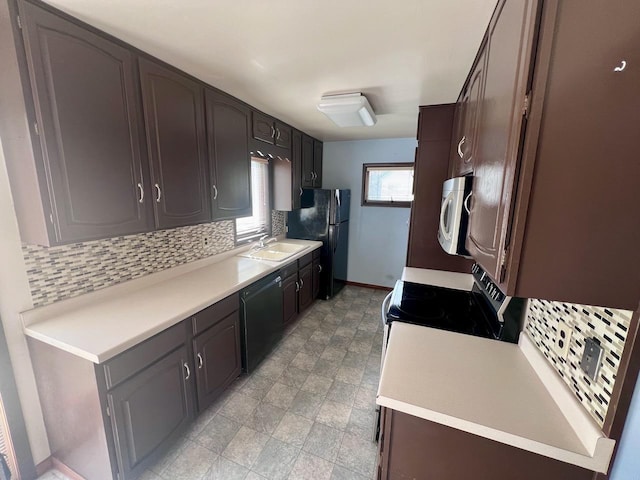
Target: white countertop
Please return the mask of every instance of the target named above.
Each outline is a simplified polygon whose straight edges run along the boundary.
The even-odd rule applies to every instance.
[[[265,261],[225,254],[209,261],[199,261],[197,265],[177,267],[174,272],[164,271],[152,278],[134,280],[79,297],[22,313],[26,335],[96,363],[101,363],[215,303],[270,273],[275,271],[321,246],[322,242],[289,239],[285,242],[306,245],[305,249],[282,262]]]
[[[404,267],[401,280],[416,283],[460,290],[470,291],[474,283],[473,276],[469,273],[465,273],[451,272],[439,270],[424,269],[412,267]]]
[[[544,371],[546,363],[535,356],[541,355],[524,334],[518,345],[398,322],[394,322],[392,326],[377,397],[377,404],[431,421],[595,471],[606,473],[615,442],[605,437],[594,425],[577,401],[572,404],[570,392],[562,390],[563,386],[549,381],[550,376]]]

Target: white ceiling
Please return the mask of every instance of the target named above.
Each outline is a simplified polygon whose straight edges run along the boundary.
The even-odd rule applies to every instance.
[[[324,141],[416,136],[418,105],[454,102],[472,62],[497,0],[126,0],[45,0],[51,4],[181,69]],[[378,123],[372,127],[339,128],[315,108],[322,94],[356,92],[366,93],[378,117]]]

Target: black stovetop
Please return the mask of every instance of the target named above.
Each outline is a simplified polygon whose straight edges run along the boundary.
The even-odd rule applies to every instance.
[[[387,323],[399,321],[488,338],[499,338],[502,326],[498,320],[495,312],[481,292],[476,287],[471,291],[458,290],[414,283],[403,281],[397,281],[393,292],[387,317]]]

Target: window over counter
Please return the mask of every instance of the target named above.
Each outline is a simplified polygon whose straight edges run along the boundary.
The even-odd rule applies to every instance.
[[[363,164],[362,206],[402,207],[409,208],[413,199],[414,163],[375,163],[373,164]]]
[[[270,200],[269,189],[269,164],[267,159],[251,157],[251,182],[252,216],[236,219],[236,244],[241,244],[256,240],[261,236],[266,234],[270,234],[271,230]]]

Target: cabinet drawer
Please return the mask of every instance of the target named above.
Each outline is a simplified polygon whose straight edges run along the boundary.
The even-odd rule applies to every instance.
[[[110,389],[127,379],[186,342],[186,331],[184,321],[180,323],[156,335],[136,346],[126,351],[109,361],[104,366],[104,372],[107,389]]]
[[[311,263],[313,259],[313,255],[312,253],[308,253],[302,257],[298,260],[298,267],[301,268]]]
[[[287,265],[280,270],[280,274],[283,280],[287,279],[288,277],[292,275],[297,274],[298,269],[298,265],[297,262],[292,262],[291,264]]]
[[[195,314],[192,319],[193,333],[195,335],[199,334],[228,316],[233,312],[239,309],[239,300],[238,293],[235,293],[211,306]]]

